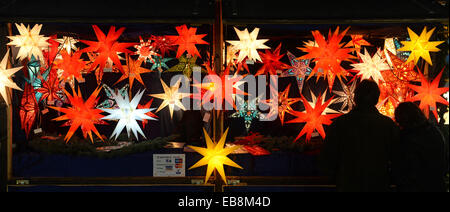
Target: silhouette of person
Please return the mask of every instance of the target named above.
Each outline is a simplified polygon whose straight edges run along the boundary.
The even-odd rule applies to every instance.
[[[399,136],[399,131],[398,127],[393,120],[379,113],[376,107],[380,94],[378,84],[371,80],[364,80],[356,87],[354,99],[356,106],[352,111],[336,119],[328,129],[322,150],[319,159],[319,168],[336,182],[338,192],[385,192],[390,191],[390,185],[391,181],[390,172],[390,164],[392,160],[392,150],[398,144]]]
[[[398,191],[403,192],[445,192],[445,186],[444,179],[445,171],[448,167],[446,164],[446,147],[445,140],[442,133],[435,125],[430,123],[417,105],[411,102],[404,102],[397,107],[395,113],[395,118],[401,129],[400,136],[400,142],[398,150],[395,153],[398,158],[394,164],[393,169]]]

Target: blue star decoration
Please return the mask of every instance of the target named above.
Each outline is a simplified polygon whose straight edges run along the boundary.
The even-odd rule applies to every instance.
[[[151,68],[151,70],[153,70],[158,69],[160,73],[161,72],[165,69],[169,69],[169,68],[166,63],[172,60],[174,58],[162,58],[161,56],[157,56],[155,57],[154,58],[154,62]],[[152,63],[152,61],[148,60],[147,61],[147,62]]]
[[[41,66],[40,61],[35,58],[33,54],[30,60],[27,64],[27,67],[29,78],[25,78],[25,81],[32,85],[34,89],[35,90],[36,90],[42,87],[42,83],[40,78],[38,77],[41,76],[46,81],[48,77],[50,72],[50,68],[44,71],[46,72],[42,73],[41,72]],[[42,97],[42,93],[36,92],[35,93],[36,98],[38,101]]]
[[[248,133],[249,131],[249,130],[253,121],[253,120],[262,118],[262,114],[258,111],[257,106],[257,104],[258,98],[254,98],[254,99],[248,102],[243,102],[243,100],[238,98],[238,101],[241,100],[241,104],[240,104],[242,109],[237,111],[230,116],[232,118],[244,118],[245,126],[245,127]]]
[[[280,78],[291,77],[296,77],[299,93],[302,94],[303,87],[305,79],[305,78],[311,74],[312,69],[310,66],[310,60],[298,60],[296,56],[295,56],[290,52],[288,50],[287,55],[290,61],[292,68],[280,74]]]

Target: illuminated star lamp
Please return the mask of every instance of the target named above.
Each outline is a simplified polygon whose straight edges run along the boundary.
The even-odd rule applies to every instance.
[[[10,69],[7,69],[7,64],[9,52],[9,49],[8,49],[0,64],[0,94],[8,106],[9,106],[10,102],[9,97],[7,93],[6,87],[7,87],[22,91],[22,89],[15,84],[11,79],[11,76],[24,67],[21,67],[23,66]]]
[[[63,36],[62,38],[58,39],[56,39],[57,42],[61,44],[66,51],[67,53],[71,54],[72,52],[72,50],[77,50],[77,47],[74,45],[78,43],[78,40],[72,37],[68,36]]]
[[[183,55],[184,51],[193,56],[197,56],[201,58],[201,56],[197,49],[195,45],[202,44],[210,44],[202,39],[208,34],[202,34],[196,35],[197,30],[198,29],[193,27],[189,29],[186,25],[182,25],[182,26],[175,27],[179,35],[177,36],[167,36],[173,43],[173,45],[178,45],[177,56],[175,57],[179,58]]]
[[[46,41],[50,38],[39,35],[43,24],[35,24],[31,30],[29,25],[25,26],[22,22],[19,26],[16,22],[17,29],[21,35],[10,36],[6,36],[13,41],[6,45],[12,45],[20,48],[18,53],[16,57],[20,60],[29,59],[33,56],[37,58],[42,62],[44,61],[44,57],[42,51],[43,48],[47,48],[50,44]]]
[[[132,131],[137,140],[138,138],[137,132],[145,138],[147,138],[138,124],[136,120],[141,121],[145,119],[150,120],[157,120],[145,114],[154,110],[155,109],[136,109],[144,93],[144,90],[137,93],[135,97],[130,101],[128,95],[123,96],[118,94],[115,94],[114,98],[118,106],[118,109],[100,109],[110,114],[108,116],[101,118],[104,120],[119,120],[111,136],[116,140],[124,128],[126,127],[128,137],[130,137],[130,131]]]
[[[353,64],[352,63],[352,67],[356,70],[360,72],[356,75],[361,77],[361,80],[369,79],[372,78],[378,84],[384,81],[384,79],[381,73],[383,71],[389,70],[390,66],[386,63],[386,59],[382,58],[382,53],[380,49],[379,48],[373,57],[372,58],[366,48],[364,54],[359,53],[358,51],[357,55],[361,58],[362,62],[363,63]]]
[[[160,73],[164,71],[164,69],[169,69],[168,65],[166,63],[172,60],[174,58],[169,58],[167,57],[163,58],[159,56],[157,56],[154,58],[154,62],[151,68],[152,71],[155,71],[155,69],[159,70]]]
[[[216,76],[220,78],[220,82],[227,82],[231,84],[233,90],[231,93],[227,92],[227,88],[226,88],[225,84],[219,85],[214,82],[210,82],[204,83],[196,82],[191,86],[201,89],[201,95],[199,100],[202,100],[202,106],[209,101],[214,100],[215,104],[225,103],[221,105],[227,104],[231,106],[236,109],[235,99],[236,95],[247,95],[247,93],[239,88],[239,87],[245,83],[242,79],[245,78],[245,75],[238,75],[237,71],[232,77],[230,74],[230,70],[231,64],[229,64],[226,69],[222,72],[220,76],[216,74],[216,73],[212,68],[207,66],[208,76]],[[192,98],[197,99],[196,95],[193,95]]]
[[[28,83],[25,83],[24,91],[21,99],[21,103],[19,107],[19,112],[21,123],[21,127],[25,132],[27,137],[29,136],[31,129],[34,124],[36,120],[37,115],[39,112],[39,107],[36,99],[34,90],[32,85]]]
[[[173,112],[176,106],[184,111],[187,109],[185,108],[180,100],[186,97],[188,97],[191,95],[188,93],[179,93],[179,86],[181,82],[182,81],[178,81],[174,86],[170,87],[161,79],[160,78],[164,91],[164,93],[156,94],[149,95],[155,98],[162,99],[163,101],[160,106],[157,110],[156,113],[160,111],[166,107],[169,106],[169,110],[171,118],[173,118]]]
[[[186,57],[183,55],[178,59],[179,61],[180,62],[176,65],[167,70],[167,72],[183,72],[183,74],[189,78],[191,78],[195,66],[197,66],[196,63],[198,57],[196,56]]]
[[[287,113],[291,113],[293,110],[291,106],[292,105],[302,100],[299,98],[288,98],[291,86],[290,83],[283,92],[280,92],[278,96],[278,100],[273,101],[275,100],[273,98],[269,99],[262,103],[264,103],[278,107],[278,114],[273,114],[274,110],[271,110],[267,116],[268,117],[272,117],[272,115],[278,115],[280,119],[282,125],[284,125],[285,115]],[[273,89],[273,87],[270,88]]]
[[[235,118],[243,118],[244,120],[246,130],[247,130],[248,133],[252,124],[253,120],[262,118],[262,115],[257,108],[257,104],[258,98],[252,98],[254,99],[247,101],[249,102],[242,102],[245,101],[241,98],[238,98],[238,102],[240,99],[241,103],[241,108],[230,116],[230,117]]]
[[[417,64],[420,58],[423,58],[428,64],[432,65],[432,61],[429,52],[438,52],[441,50],[436,47],[445,41],[429,41],[432,35],[435,30],[435,28],[428,32],[426,26],[423,30],[420,36],[418,35],[408,27],[407,29],[410,37],[411,41],[403,41],[401,42],[404,46],[397,51],[410,51],[411,53],[407,61],[408,62],[414,61],[415,65]]]
[[[139,55],[139,60],[142,60],[145,64],[147,61],[147,60],[153,63],[155,62],[153,58],[153,56],[160,56],[159,54],[155,52],[155,48],[152,44],[151,41],[144,41],[141,36],[139,36],[140,42],[140,44],[133,46],[138,50],[134,53],[137,55]]]
[[[82,53],[78,51],[79,52],[75,52],[71,55],[65,51],[61,51],[60,54],[61,55],[61,59],[55,61],[55,65],[54,68],[58,70],[59,79],[65,82],[69,82],[73,87],[74,82],[75,78],[78,81],[83,81],[84,79],[82,75],[82,71],[85,67],[87,63],[80,58]]]
[[[57,107],[48,106],[55,110],[66,114],[52,120],[59,121],[64,121],[68,120],[70,128],[64,139],[67,143],[71,138],[79,126],[83,133],[84,138],[87,138],[88,134],[92,144],[93,142],[92,131],[99,138],[103,141],[102,137],[96,128],[94,124],[106,124],[100,120],[104,117],[101,113],[104,112],[100,109],[95,108],[98,99],[97,97],[102,87],[98,87],[91,95],[86,101],[84,101],[81,92],[79,88],[77,93],[73,87],[72,89],[73,97],[68,91],[64,90],[67,97],[72,107],[67,108]]]
[[[306,110],[303,112],[293,111],[292,114],[298,118],[296,118],[286,123],[306,123],[306,124],[301,131],[297,137],[294,142],[298,141],[302,136],[306,134],[306,142],[310,141],[313,133],[316,129],[323,139],[326,135],[324,130],[323,125],[328,125],[332,124],[332,119],[337,118],[343,114],[332,114],[324,115],[323,112],[333,100],[331,97],[327,102],[323,103],[322,97],[319,96],[314,107],[313,108],[303,95],[301,97]]]
[[[207,183],[212,174],[214,170],[217,170],[223,181],[227,184],[226,175],[225,176],[224,165],[225,165],[241,169],[244,169],[226,156],[232,153],[236,150],[240,148],[240,146],[236,146],[228,148],[225,148],[225,144],[228,131],[228,128],[221,138],[217,143],[213,142],[205,130],[203,130],[204,132],[207,147],[206,148],[191,146],[187,146],[190,148],[204,156],[203,158],[191,167],[190,166],[189,170],[203,166],[207,165],[207,169],[205,179],[205,184]]]
[[[309,53],[297,59],[313,59],[312,62],[315,63],[315,66],[308,78],[309,79],[317,73],[318,79],[322,76],[328,80],[329,88],[331,92],[336,76],[341,81],[341,77],[347,75],[348,72],[341,66],[341,61],[350,61],[353,57],[350,53],[354,50],[351,48],[340,48],[344,45],[340,43],[346,34],[349,29],[348,28],[339,34],[339,27],[337,27],[336,31],[332,34],[330,29],[328,40],[318,31],[312,31],[313,37],[314,35],[316,45],[314,46],[307,45],[302,48],[297,48],[304,52]]]
[[[81,52],[89,52],[98,53],[94,61],[91,65],[89,71],[93,70],[99,66],[99,75],[97,78],[98,83],[100,82],[103,75],[103,70],[109,58],[114,63],[122,73],[124,73],[124,70],[120,62],[118,55],[118,53],[134,53],[126,48],[136,45],[136,43],[121,43],[117,42],[117,40],[126,28],[123,27],[116,31],[114,26],[111,26],[109,31],[107,35],[106,35],[100,30],[98,26],[94,25],[92,26],[97,37],[98,41],[93,41],[81,40],[79,41],[89,46],[81,50]]]
[[[257,50],[260,49],[270,49],[270,47],[266,46],[264,43],[268,41],[268,39],[259,39],[258,41],[257,37],[259,33],[260,28],[255,28],[250,34],[248,30],[248,28],[242,31],[238,30],[240,29],[234,28],[240,40],[236,41],[226,41],[230,44],[236,49],[239,50],[238,63],[243,61],[246,58],[255,62],[258,61],[262,62],[262,60]]]
[[[424,75],[419,71],[419,73],[421,80],[421,86],[419,86],[410,84],[407,86],[416,92],[418,94],[406,100],[409,101],[421,101],[419,106],[423,111],[428,118],[429,116],[430,107],[437,121],[438,117],[436,103],[440,103],[448,106],[449,102],[441,96],[443,94],[449,91],[449,88],[447,87],[440,88],[439,85],[444,69],[443,69],[439,75],[432,81],[428,81]]]
[[[279,77],[281,78],[290,77],[295,77],[297,82],[299,93],[302,94],[304,82],[306,76],[310,75],[310,74],[312,70],[309,65],[310,65],[310,60],[298,60],[296,56],[295,56],[290,52],[288,50],[287,55],[290,61],[291,65],[292,68],[285,71],[281,73]]]
[[[57,75],[55,74],[50,74],[47,81],[46,81],[40,76],[42,84],[42,87],[39,88],[35,91],[41,93],[42,95],[38,101],[39,102],[45,100],[47,103],[52,102],[54,103],[57,100],[61,100],[61,99],[58,94],[61,89],[60,86]]]
[[[317,101],[319,100],[314,93],[310,89],[311,101],[308,101],[311,107],[315,107],[316,104],[317,106]],[[327,106],[324,110],[323,109],[322,115],[330,114],[339,113],[339,112],[332,109]],[[320,99],[322,100],[321,104],[325,104],[326,94],[327,96],[327,91],[325,91],[322,95]],[[330,105],[334,104],[336,99],[335,100],[334,98],[334,96],[328,105]]]
[[[145,86],[145,85],[141,77],[141,74],[152,72],[151,70],[141,67],[143,61],[142,59],[134,60],[128,55],[127,56],[127,65],[122,67],[124,68],[124,73],[115,84],[115,85],[120,82],[128,78],[129,80],[130,89],[132,89],[135,78],[138,82]]]
[[[373,46],[370,43],[365,40],[364,41],[363,35],[351,35],[352,40],[343,47],[352,47],[359,52],[359,51],[362,47],[363,46]]]
[[[165,58],[166,53],[167,55],[170,51],[174,51],[176,47],[168,36],[162,35],[164,36],[158,36],[152,35],[150,38],[151,41],[153,41],[152,45],[154,46],[155,50],[160,52],[161,57]]]
[[[137,108],[138,109],[146,109],[150,108],[152,104],[154,99],[152,99],[149,101],[144,105],[139,104]],[[149,112],[145,114],[148,116],[156,119],[158,118],[158,115],[157,117],[154,113],[150,112]],[[148,122],[148,120],[146,119],[144,119],[140,122],[142,122],[142,128],[145,129],[146,125]]]
[[[344,113],[351,111],[355,105],[354,98],[354,92],[356,88],[357,82],[357,80],[354,80],[351,85],[352,86],[347,86],[345,83],[341,82],[342,91],[335,91],[337,90],[331,91],[339,97],[335,98],[334,104],[342,103],[342,105],[340,111]],[[347,108],[348,109],[344,111],[345,108]]]
[[[276,75],[284,70],[291,68],[292,67],[280,61],[284,56],[286,54],[280,54],[281,48],[281,44],[279,44],[279,45],[274,51],[266,50],[265,49],[265,53],[260,52],[260,55],[262,59],[263,66],[258,71],[255,75],[255,76],[267,74],[270,75]]]

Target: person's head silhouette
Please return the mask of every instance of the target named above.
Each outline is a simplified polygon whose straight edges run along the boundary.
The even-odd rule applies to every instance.
[[[358,108],[363,108],[374,107],[378,102],[380,95],[380,90],[377,83],[372,80],[364,80],[356,87],[355,92],[354,99],[355,103]]]
[[[427,119],[425,115],[417,105],[411,102],[404,102],[400,104],[399,104],[395,111],[395,118],[396,122],[400,125],[400,127],[404,129],[408,129],[418,127],[423,125],[427,123]]]

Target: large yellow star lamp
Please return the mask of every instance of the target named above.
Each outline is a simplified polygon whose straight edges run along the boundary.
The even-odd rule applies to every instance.
[[[227,138],[228,128],[225,132],[221,138],[218,143],[213,142],[209,136],[205,129],[203,129],[207,146],[207,148],[203,148],[199,147],[189,146],[190,148],[204,156],[205,157],[196,163],[196,164],[189,168],[189,170],[203,166],[208,165],[207,170],[205,178],[205,184],[207,183],[214,170],[217,170],[223,181],[227,184],[226,176],[223,165],[227,165],[235,168],[244,169],[226,156],[240,148],[240,146],[236,146],[228,148],[224,148],[225,144],[226,136]]]
[[[401,42],[404,46],[397,51],[411,51],[411,54],[406,63],[414,61],[416,65],[420,58],[423,58],[428,64],[432,65],[431,58],[429,52],[438,52],[441,50],[436,47],[445,41],[429,41],[432,35],[435,30],[435,28],[428,32],[426,26],[419,37],[414,31],[407,27],[411,41],[403,41]]]

